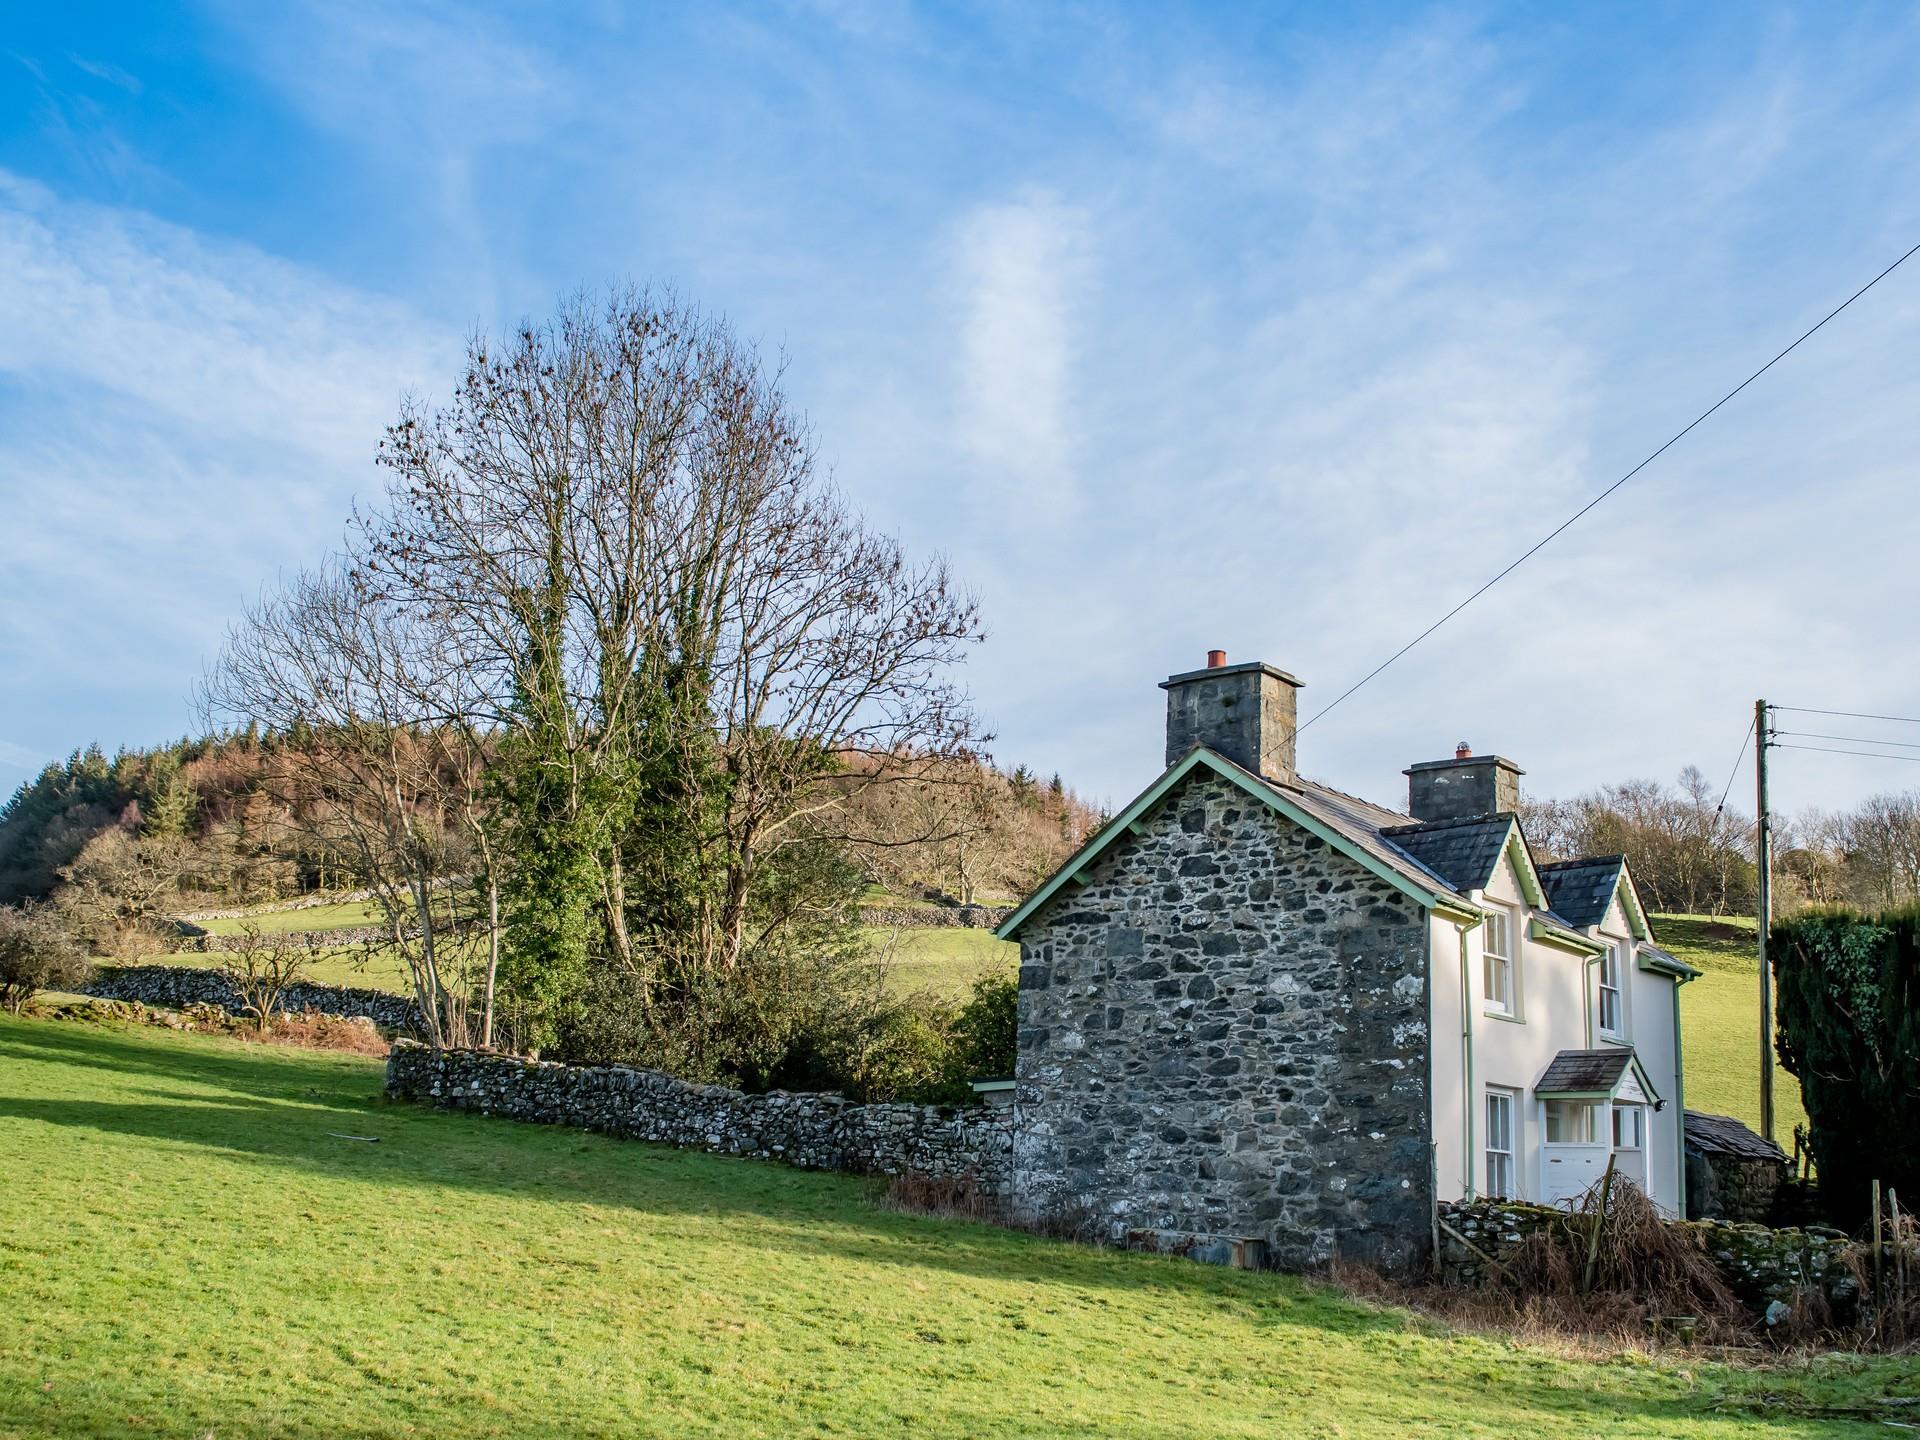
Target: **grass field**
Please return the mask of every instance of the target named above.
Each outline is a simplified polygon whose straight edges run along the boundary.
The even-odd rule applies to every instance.
[[[871,928],[866,932],[877,951],[891,943],[889,983],[892,989],[904,992],[922,990],[949,996],[962,996],[975,980],[989,974],[1014,974],[1019,964],[1019,945],[996,939],[990,931],[960,928],[939,928],[886,930]]]
[[[1653,916],[1651,922],[1660,944],[1706,973],[1680,988],[1686,1067],[1685,1098],[1688,1108],[1735,1116],[1756,1129],[1760,1123],[1758,1065],[1760,1027],[1757,986],[1756,921],[1751,917]],[[1775,1063],[1776,1139],[1791,1152],[1793,1127],[1806,1121],[1797,1079]]]
[[[1840,1361],[1762,1372],[1697,1361],[1578,1361],[1493,1338],[1451,1335],[1401,1312],[1364,1306],[1296,1280],[1101,1251],[879,1209],[870,1183],[382,1102],[378,1062],[163,1032],[0,1018],[0,1315],[0,1434],[12,1436],[1014,1436],[1613,1437],[1870,1436],[1884,1428],[1788,1418],[1767,1397],[1832,1404],[1917,1381],[1908,1367]]]
[[[316,931],[381,924],[382,915],[377,905],[369,900],[285,909],[261,909],[240,917],[211,918],[193,923],[213,934],[240,934],[249,923],[263,933],[276,933],[292,931]]]
[[[1012,973],[1018,963],[1018,946],[995,939],[989,931],[957,928],[903,928],[894,930],[870,927],[864,932],[877,952],[891,943],[889,986],[903,992],[926,990],[952,997],[962,996],[976,979],[988,973]],[[359,947],[315,951],[304,977],[317,983],[388,990],[394,993],[410,993],[411,986],[402,963],[390,954],[377,953],[369,958]],[[148,963],[217,969],[226,958],[219,952],[183,952],[154,956]],[[316,925],[283,928],[329,928]]]

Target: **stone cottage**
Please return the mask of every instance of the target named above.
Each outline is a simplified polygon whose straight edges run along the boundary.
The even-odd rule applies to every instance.
[[[1549,1201],[1581,1190],[1613,1160],[1669,1212],[1683,1210],[1677,987],[1695,972],[1656,946],[1621,857],[1537,865],[1516,816],[1519,768],[1503,757],[1470,755],[1412,765],[1405,815],[1302,778],[1295,767],[1296,678],[1266,663],[1228,664],[1216,650],[1204,668],[1167,679],[1166,770],[998,927],[1021,946],[1013,1201],[1025,1219],[1089,1221],[1111,1239],[1218,1258],[1255,1253],[1291,1269],[1346,1256],[1397,1267],[1415,1264],[1431,1243],[1439,1202],[1487,1194]]]

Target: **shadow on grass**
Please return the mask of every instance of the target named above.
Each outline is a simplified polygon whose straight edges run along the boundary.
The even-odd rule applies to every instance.
[[[395,1189],[464,1190],[500,1197],[622,1208],[672,1220],[754,1217],[738,1242],[814,1264],[840,1262],[940,1271],[959,1279],[1061,1287],[1063,1301],[1105,1306],[1102,1293],[1151,1294],[1222,1310],[1261,1333],[1282,1365],[1289,1341],[1312,1335],[1389,1337],[1425,1328],[1399,1312],[1359,1305],[1285,1277],[1216,1270],[1180,1261],[1123,1256],[974,1224],[897,1214],[872,1206],[873,1182],[527,1124],[384,1102],[370,1095],[378,1068],[302,1052],[271,1054],[165,1034],[113,1032],[45,1023],[0,1025],[0,1055],[111,1070],[138,1083],[126,1100],[87,1100],[18,1092],[28,1087],[0,1069],[0,1122],[19,1121],[131,1136],[249,1156],[281,1166]],[[1594,1433],[1632,1417],[1656,1427],[1702,1419],[1700,1402],[1683,1397],[1596,1395],[1518,1368],[1498,1382],[1503,1407],[1583,1422],[1561,1433]],[[1471,1413],[1487,1390],[1479,1381],[1432,1373],[1420,1379],[1422,1407]],[[1844,1432],[1785,1416],[1746,1415],[1726,1424],[1830,1435]],[[1403,1414],[1405,1397],[1382,1389],[1378,1412]],[[379,1145],[341,1139],[328,1132],[380,1135]],[[219,1093],[196,1094],[178,1087],[195,1082]],[[1209,1433],[1198,1416],[1192,1429],[1167,1433]]]

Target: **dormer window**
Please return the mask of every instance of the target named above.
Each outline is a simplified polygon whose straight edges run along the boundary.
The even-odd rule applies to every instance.
[[[1505,909],[1489,908],[1483,927],[1483,984],[1486,1008],[1489,1012],[1509,1016],[1516,1015],[1518,1010],[1511,917]]]

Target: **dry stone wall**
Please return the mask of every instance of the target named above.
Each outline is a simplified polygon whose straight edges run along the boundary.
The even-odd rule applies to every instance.
[[[135,966],[100,967],[81,993],[101,999],[136,1002],[147,1006],[177,1009],[196,1004],[217,1006],[231,1013],[244,1013],[245,1002],[231,981],[218,970],[179,966],[139,965]],[[290,986],[283,997],[283,1008],[290,1012],[312,1011],[349,1018],[365,1017],[386,1030],[415,1031],[416,1010],[408,998],[377,990],[301,982]]]
[[[284,931],[267,938],[283,942],[293,947],[311,950],[339,950],[391,945],[392,932],[381,926],[359,926],[313,931]],[[177,948],[182,953],[223,953],[243,951],[253,942],[247,935],[201,932],[181,934]]]
[[[1225,1260],[1237,1241],[1259,1240],[1269,1261],[1293,1270],[1318,1266],[1338,1255],[1406,1268],[1424,1255],[1431,1232],[1427,1039],[1428,925],[1424,910],[1388,883],[1217,775],[1199,771],[1023,928],[1017,1072],[1016,1214],[1034,1224],[1071,1216],[1112,1240]]]
[[[776,1092],[758,1095],[683,1081],[660,1072],[624,1066],[580,1067],[466,1051],[439,1051],[405,1041],[395,1046],[388,1060],[386,1088],[391,1097],[522,1120],[580,1127],[612,1135],[725,1154],[779,1161],[802,1168],[873,1174],[905,1174],[966,1179],[1003,1198],[1008,1190],[1012,1127],[1007,1112],[983,1107],[954,1108],[895,1104],[858,1105],[834,1094]]]
[[[994,929],[1013,913],[1012,909],[969,905],[961,906],[859,906],[859,917],[862,924],[875,927],[902,928],[961,928]]]
[[[1709,1217],[1722,1220],[1763,1223],[1774,1217],[1776,1199],[1785,1180],[1788,1166],[1777,1160],[1710,1153],[1688,1145],[1685,1154],[1689,1218]]]

